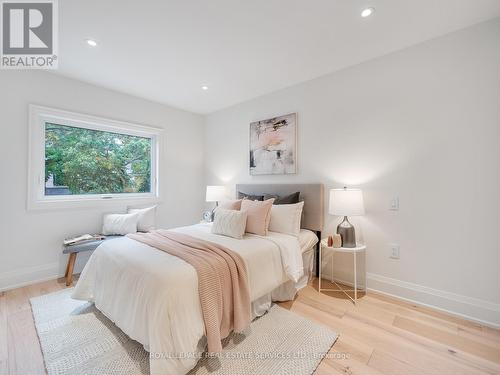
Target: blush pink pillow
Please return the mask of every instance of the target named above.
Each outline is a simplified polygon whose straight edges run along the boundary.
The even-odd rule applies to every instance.
[[[237,200],[228,200],[222,201],[218,203],[218,208],[230,210],[235,210],[239,211],[241,208],[241,204],[243,199],[239,199]]]
[[[271,216],[270,214],[274,199],[274,198],[263,201],[255,201],[244,199],[241,203],[241,211],[247,211],[247,216],[246,233],[253,233],[259,235],[266,236],[267,234]]]

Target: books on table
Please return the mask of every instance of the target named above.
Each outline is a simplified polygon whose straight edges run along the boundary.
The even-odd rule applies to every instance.
[[[69,238],[64,240],[63,243],[64,246],[73,246],[75,245],[93,241],[97,241],[104,240],[106,236],[94,234],[96,235],[87,234],[83,234],[85,235],[77,236],[79,237]]]

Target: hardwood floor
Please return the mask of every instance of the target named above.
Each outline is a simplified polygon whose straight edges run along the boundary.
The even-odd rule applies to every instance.
[[[330,351],[337,356],[323,360],[316,371],[315,375],[338,374],[367,374],[411,375],[436,374],[500,374],[500,331],[433,310],[374,293],[370,293],[362,297],[355,306],[344,296],[339,293],[321,293],[316,292],[317,282],[316,278],[310,285],[302,290],[294,301],[284,302],[279,305],[307,318],[327,326],[339,333],[339,339]],[[65,280],[59,279],[0,293],[0,374],[44,374],[43,360],[31,313],[29,298],[66,288]]]

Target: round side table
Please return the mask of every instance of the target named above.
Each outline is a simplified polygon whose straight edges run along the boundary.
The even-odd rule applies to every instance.
[[[358,290],[357,283],[357,254],[361,253],[366,251],[366,245],[359,244],[353,248],[349,248],[341,247],[339,248],[329,247],[327,243],[327,239],[323,239],[320,244],[319,258],[319,277],[318,292],[320,293],[323,291],[339,291],[343,292],[346,296],[350,298],[355,305],[357,301],[357,294]],[[353,254],[353,262],[354,284],[354,289],[345,289],[340,286],[333,278],[333,256],[335,252],[349,253]],[[326,249],[331,253],[329,256],[332,257],[331,264],[332,264],[331,269],[331,282],[336,285],[338,289],[324,288],[321,287],[322,268],[322,264],[323,250]],[[346,292],[354,292],[354,298],[353,298]]]

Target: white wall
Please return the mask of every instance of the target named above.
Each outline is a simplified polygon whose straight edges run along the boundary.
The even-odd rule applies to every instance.
[[[162,182],[160,189],[161,203],[158,208],[158,225],[166,228],[195,223],[200,218],[204,195],[203,180],[203,117],[158,104],[41,71],[0,71],[0,261],[0,290],[23,284],[64,274],[67,257],[61,254],[61,240],[71,235],[100,232],[103,212],[124,211],[127,204],[104,202],[101,208],[75,210],[71,209],[40,212],[26,210],[28,140],[28,104],[36,104],[135,123],[165,128],[166,141],[164,158],[160,162],[160,178]],[[79,271],[88,257],[85,253],[78,262],[75,272]]]
[[[492,21],[379,58],[209,115],[205,132],[207,184],[263,183],[268,182],[323,182],[327,187],[358,186],[364,190],[367,215],[356,221],[360,235],[369,247],[366,261],[369,287],[494,324],[500,325],[500,239],[499,235],[500,211],[500,18]],[[248,171],[248,127],[250,122],[291,112],[298,112],[298,174],[293,176],[267,176],[250,177]],[[389,259],[389,243],[400,243],[401,255],[399,260]],[[388,211],[392,196],[400,196],[400,211]],[[327,215],[326,235],[334,230],[337,219]],[[346,267],[344,260],[339,263],[338,273]],[[350,276],[345,272],[336,276],[342,279]]]

